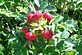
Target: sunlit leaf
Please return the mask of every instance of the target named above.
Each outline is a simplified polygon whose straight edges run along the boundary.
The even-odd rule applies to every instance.
[[[74,21],[72,20],[67,20],[66,23],[67,26],[70,27],[75,27],[76,25]]]
[[[56,24],[62,20],[63,18],[63,16],[59,15],[55,17],[53,22],[55,23],[53,24]]]
[[[65,39],[69,37],[70,33],[67,31],[63,31],[61,35],[60,34],[60,38]]]
[[[40,7],[39,0],[34,0],[35,4],[39,7]]]

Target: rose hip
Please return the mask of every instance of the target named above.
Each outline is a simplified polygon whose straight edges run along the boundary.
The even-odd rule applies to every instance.
[[[33,41],[37,38],[36,34],[35,34],[31,32],[27,32],[26,34],[25,32],[25,37],[27,41]]]
[[[52,18],[52,15],[50,13],[46,12],[44,12],[43,15],[43,17],[49,21],[50,22]]]
[[[47,39],[51,39],[53,35],[53,34],[50,30],[46,30],[42,32],[42,34],[43,38]]]

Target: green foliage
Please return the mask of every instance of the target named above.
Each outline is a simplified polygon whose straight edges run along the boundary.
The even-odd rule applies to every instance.
[[[80,0],[0,0],[0,55],[82,55],[82,1]],[[48,28],[52,30],[54,34],[53,39],[49,40],[47,40],[43,39],[40,33],[39,34],[38,38],[37,40],[32,42],[33,43],[30,43],[27,41],[26,40],[23,33],[20,30],[21,27],[25,26],[29,26],[28,22],[26,25],[27,17],[28,13],[34,10],[41,10],[42,12],[45,11],[50,13],[50,15],[51,13],[53,18],[50,23],[45,26],[45,28]]]

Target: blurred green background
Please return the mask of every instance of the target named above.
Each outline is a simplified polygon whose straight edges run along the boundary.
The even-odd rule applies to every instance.
[[[82,1],[80,0],[0,0],[0,55],[82,55]],[[32,47],[31,49],[29,46],[30,44],[29,43],[25,44],[26,42],[25,37],[24,39],[24,34],[21,32],[19,28],[24,26],[28,24],[25,24],[25,23],[27,20],[27,16],[30,11],[32,11],[32,5],[34,6],[36,10],[41,10],[42,12],[46,11],[52,14],[53,18],[52,24],[53,23],[50,27],[48,24],[48,26],[55,34],[55,38],[53,40],[49,41],[49,44],[47,45],[45,44],[43,39],[40,37],[39,41],[37,41],[33,42]],[[55,24],[55,28],[54,26]],[[42,48],[39,48],[40,47]]]

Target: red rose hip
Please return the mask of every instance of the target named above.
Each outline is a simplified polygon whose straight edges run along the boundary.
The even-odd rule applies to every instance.
[[[33,17],[35,20],[39,20],[39,18],[41,18],[43,14],[39,11],[36,11],[33,16]]]
[[[24,27],[20,30],[24,33],[27,33],[28,31],[28,27]]]
[[[39,19],[40,18],[43,16],[42,12],[38,11],[35,13]]]
[[[53,35],[53,34],[50,30],[46,30],[42,32],[42,34],[43,38],[47,39],[51,39]]]
[[[33,22],[33,14],[31,13],[29,13],[27,17],[28,17],[28,20],[29,22]]]
[[[25,33],[25,36],[26,40],[30,41],[34,41],[37,37],[34,33],[30,32],[26,32],[28,33]]]
[[[50,13],[46,12],[44,12],[43,15],[43,17],[49,21],[50,22],[52,18],[52,15]]]

